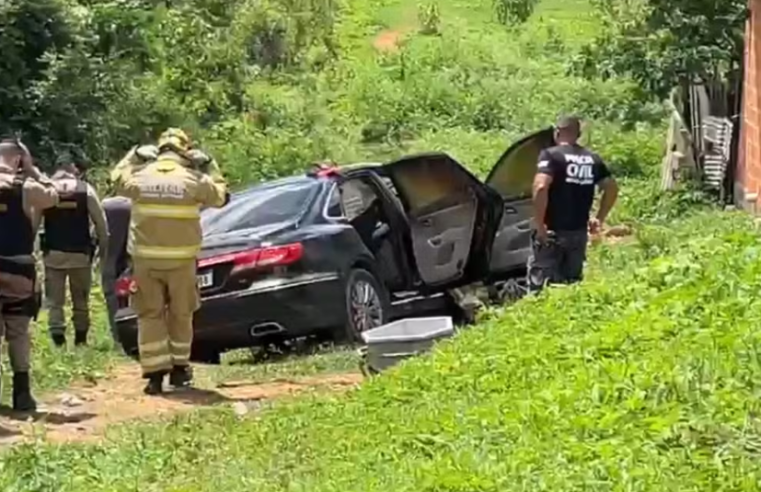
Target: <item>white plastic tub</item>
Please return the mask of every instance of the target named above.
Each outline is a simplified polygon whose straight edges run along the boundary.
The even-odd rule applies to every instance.
[[[418,355],[431,349],[435,342],[441,339],[451,337],[454,333],[452,317],[429,317],[427,318],[409,318],[396,321],[367,331],[361,334],[366,346],[362,352],[365,364],[369,372],[376,373],[394,365],[404,359]]]

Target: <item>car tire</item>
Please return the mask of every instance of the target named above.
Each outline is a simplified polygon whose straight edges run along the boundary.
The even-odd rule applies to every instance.
[[[211,348],[199,349],[194,347],[192,350],[190,360],[197,363],[216,365],[221,365],[221,351],[215,348]]]
[[[364,269],[356,268],[349,272],[344,288],[344,301],[347,316],[343,332],[343,341],[351,343],[362,343],[361,333],[384,324],[388,322],[390,311],[390,304],[388,292],[373,274]]]
[[[135,360],[139,360],[139,350],[136,331],[120,330],[119,333],[119,342],[125,355]]]

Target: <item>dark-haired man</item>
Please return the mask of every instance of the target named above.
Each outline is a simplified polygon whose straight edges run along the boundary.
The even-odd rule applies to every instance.
[[[618,186],[601,157],[578,143],[581,133],[581,122],[576,116],[561,117],[555,125],[555,146],[541,151],[533,187],[534,220],[535,229],[532,241],[532,252],[528,266],[529,291],[537,292],[549,283],[575,283],[582,279],[589,233],[598,234],[617,198]],[[603,191],[598,211],[594,217],[590,217],[596,186]]]

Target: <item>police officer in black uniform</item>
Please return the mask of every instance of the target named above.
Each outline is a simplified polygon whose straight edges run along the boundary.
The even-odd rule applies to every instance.
[[[44,211],[44,235],[41,242],[45,271],[45,288],[48,307],[48,320],[51,337],[56,345],[61,346],[66,343],[66,322],[64,313],[67,281],[72,303],[72,321],[75,332],[75,345],[85,345],[90,327],[89,302],[92,283],[92,265],[96,244],[91,233],[91,222],[96,233],[98,250],[102,259],[108,247],[108,231],[105,215],[95,189],[82,178],[83,165],[73,165],[71,155],[64,154],[58,169],[51,178],[59,195],[59,205]]]
[[[7,341],[10,363],[13,370],[13,410],[27,412],[36,410],[36,403],[30,391],[30,322],[37,314],[40,300],[37,291],[35,260],[33,253],[36,231],[40,219],[39,214],[58,204],[58,194],[52,183],[33,165],[32,158],[27,148],[15,139],[0,140],[0,343]]]
[[[532,240],[532,252],[528,266],[528,282],[530,291],[537,292],[550,283],[575,283],[582,279],[589,233],[598,234],[617,198],[618,186],[610,171],[600,156],[580,145],[577,141],[581,135],[581,123],[578,117],[568,116],[559,119],[555,126],[555,146],[541,151],[533,188],[534,222],[535,228]],[[596,217],[590,217],[596,186],[603,191]]]

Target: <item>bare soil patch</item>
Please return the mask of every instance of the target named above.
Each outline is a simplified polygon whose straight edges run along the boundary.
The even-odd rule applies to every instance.
[[[398,50],[401,41],[403,37],[403,33],[398,30],[384,30],[377,35],[373,41],[373,45],[375,49],[381,52],[393,52]]]
[[[179,391],[169,391],[161,396],[146,396],[142,391],[145,381],[141,379],[139,365],[133,364],[120,366],[113,371],[110,377],[95,384],[78,384],[65,391],[42,398],[39,412],[33,416],[17,415],[6,408],[0,409],[0,446],[24,442],[41,437],[48,441],[60,443],[96,440],[102,438],[107,428],[114,424],[135,420],[160,418],[199,408],[223,404],[232,405],[235,412],[246,411],[258,401],[274,399],[305,391],[338,391],[353,388],[361,382],[362,376],[358,374],[324,375],[306,378],[278,379],[263,383],[241,381],[223,383],[215,387],[205,387],[203,373],[209,369],[199,365],[195,369],[198,387]]]

